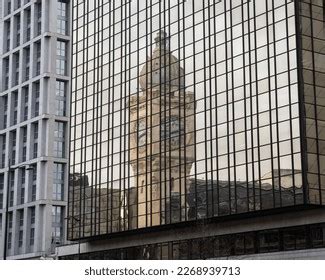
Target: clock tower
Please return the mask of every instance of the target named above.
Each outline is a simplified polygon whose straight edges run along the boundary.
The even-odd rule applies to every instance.
[[[161,31],[157,35],[155,48],[151,57],[147,59],[139,78],[140,90],[138,94],[130,98],[129,108],[130,112],[130,134],[129,138],[130,144],[130,162],[134,174],[137,196],[137,228],[161,225],[173,222],[178,222],[186,220],[186,190],[188,179],[194,160],[194,139],[195,103],[193,93],[185,91],[185,73],[178,59],[171,53],[167,34]]]

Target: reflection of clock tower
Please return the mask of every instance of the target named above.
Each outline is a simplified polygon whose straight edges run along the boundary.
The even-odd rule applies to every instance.
[[[156,40],[156,47],[151,58],[148,59],[140,74],[140,84],[142,92],[136,96],[132,96],[130,100],[130,159],[136,182],[138,203],[137,212],[138,217],[137,222],[139,228],[164,224],[174,222],[184,221],[186,214],[186,187],[191,168],[194,160],[194,115],[195,107],[193,94],[185,91],[185,74],[177,58],[171,54],[169,47],[169,39],[164,32],[159,32]]]

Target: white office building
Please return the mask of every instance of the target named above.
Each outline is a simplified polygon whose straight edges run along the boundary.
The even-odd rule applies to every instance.
[[[68,145],[69,87],[70,61],[69,57],[70,43],[70,9],[68,0],[0,0],[0,187],[0,259],[29,259],[53,256],[56,247],[65,240],[65,224],[68,176]]]

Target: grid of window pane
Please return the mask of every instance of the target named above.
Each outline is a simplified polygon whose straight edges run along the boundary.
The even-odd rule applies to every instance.
[[[140,246],[93,252],[79,255],[70,255],[59,258],[65,260],[88,259],[92,260],[96,259],[101,260],[118,260],[122,259],[129,260],[168,260],[173,259],[178,260],[201,259],[212,259],[233,256],[247,255],[298,250],[317,248],[325,248],[325,224],[316,224],[305,226],[258,231],[216,236],[186,240],[151,244]]]
[[[53,197],[51,197],[55,200],[63,200],[64,190],[64,164],[56,163],[54,163],[53,183]]]
[[[306,160],[304,169],[308,170],[305,183],[309,190],[309,201],[314,204],[321,204],[325,202],[325,122],[325,50],[324,46],[325,42],[325,37],[324,24],[325,18],[324,1],[320,0],[313,1],[309,0],[299,1],[299,6],[301,33],[300,38],[302,63],[301,78],[302,81],[301,90],[304,96],[304,109],[305,115],[303,121],[306,138],[307,146],[305,151],[306,155]]]
[[[56,121],[54,124],[54,156],[57,157],[61,158],[65,156],[65,123]]]
[[[57,40],[57,50],[56,69],[56,73],[60,75],[66,75],[67,73],[67,42]]]
[[[57,5],[57,29],[58,33],[65,35],[67,35],[68,27],[68,9],[67,0],[58,0]]]
[[[56,115],[63,116],[67,115],[66,114],[66,82],[62,81],[56,81]]]
[[[62,207],[60,206],[52,206],[52,244],[56,244],[57,245],[61,243],[62,242],[63,226],[63,214]]]
[[[297,205],[306,202],[302,173],[301,109],[298,64],[297,5],[294,1],[175,1],[104,1],[86,3],[73,1],[73,69],[70,167],[69,212],[69,238],[83,237],[212,217]]]

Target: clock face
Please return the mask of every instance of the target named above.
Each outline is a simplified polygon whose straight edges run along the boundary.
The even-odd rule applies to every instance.
[[[180,137],[182,137],[184,133],[184,129],[178,117],[174,116],[171,117],[165,120],[165,122],[161,124],[161,139],[164,140],[170,140],[171,145],[174,146],[178,146],[180,141]]]
[[[137,142],[139,147],[143,147],[146,143],[146,139],[147,133],[146,128],[146,124],[144,120],[140,121],[139,121],[136,127],[137,137]]]

